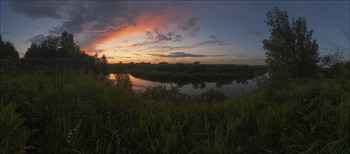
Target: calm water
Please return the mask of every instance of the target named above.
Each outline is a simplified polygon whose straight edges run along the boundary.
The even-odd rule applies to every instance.
[[[132,88],[133,90],[142,92],[146,90],[147,87],[153,87],[161,85],[165,86],[168,90],[171,86],[177,86],[182,93],[190,95],[197,94],[199,94],[206,91],[210,89],[217,89],[221,91],[227,96],[231,98],[239,97],[243,95],[244,94],[249,94],[256,90],[258,87],[255,82],[256,81],[251,80],[247,80],[244,82],[231,81],[219,82],[220,81],[214,82],[195,82],[191,83],[183,84],[164,82],[156,82],[142,79],[131,76],[133,75],[128,74],[132,83]],[[115,74],[110,74],[109,77],[111,80],[115,80]]]

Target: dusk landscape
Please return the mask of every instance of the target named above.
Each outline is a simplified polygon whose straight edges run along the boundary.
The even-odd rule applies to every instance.
[[[179,1],[96,1],[90,0],[58,1],[44,0],[38,1],[6,0],[0,2],[0,133],[0,153],[184,153],[350,153],[350,4],[349,0],[331,1]]]

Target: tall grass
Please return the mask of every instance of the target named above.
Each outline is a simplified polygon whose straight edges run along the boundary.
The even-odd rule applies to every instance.
[[[28,151],[35,153],[301,153],[350,153],[350,123],[350,80],[341,83],[330,79],[310,80],[306,79],[292,82],[290,87],[268,96],[263,87],[253,94],[239,99],[227,99],[218,92],[210,91],[204,94],[195,96],[188,96],[180,94],[178,90],[159,87],[147,90],[143,94],[136,93],[99,77],[89,74],[81,74],[71,71],[51,73],[46,70],[27,73],[23,72],[14,75],[1,69],[1,102],[0,106],[2,110],[9,110],[7,106],[17,106],[14,111],[16,118],[22,119],[23,123],[18,123],[18,128],[25,127],[27,131],[37,130],[32,133],[20,134],[22,143],[18,146],[10,146],[15,151],[20,151],[23,146],[35,146],[34,150]],[[0,139],[9,138],[2,133]],[[5,116],[4,120],[10,120],[9,116]],[[6,149],[3,143],[1,149]]]

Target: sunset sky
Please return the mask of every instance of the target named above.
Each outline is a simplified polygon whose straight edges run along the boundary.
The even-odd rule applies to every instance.
[[[76,43],[89,54],[97,53],[100,55],[105,54],[109,63],[116,63],[120,61],[124,63],[132,62],[146,62],[157,63],[165,61],[172,63],[191,63],[195,61],[213,64],[264,64],[265,52],[262,47],[262,39],[268,39],[269,35],[268,27],[265,22],[267,12],[276,6],[288,12],[290,18],[305,17],[309,28],[314,30],[313,38],[318,42],[320,55],[336,52],[344,52],[345,59],[349,59],[350,38],[349,34],[350,24],[349,1],[286,1],[282,2],[270,1],[221,1],[217,2],[211,1],[42,1],[1,1],[1,24],[0,31],[3,39],[12,42],[22,57],[32,42],[40,42],[48,35],[57,35],[64,31],[74,34]]]

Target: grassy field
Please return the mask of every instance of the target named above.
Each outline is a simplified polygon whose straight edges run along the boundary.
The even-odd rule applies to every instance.
[[[167,90],[163,87],[148,88],[145,93],[136,93],[123,84],[114,84],[103,77],[90,74],[82,74],[71,71],[57,72],[47,69],[31,72],[27,72],[14,68],[1,70],[0,103],[0,153],[15,153],[26,151],[32,153],[301,153],[350,153],[350,80],[320,79],[308,79],[291,81],[289,88],[270,94],[266,89],[262,88],[250,95],[239,99],[228,99],[219,92],[212,90],[200,95],[190,96],[183,95],[175,88]]]

